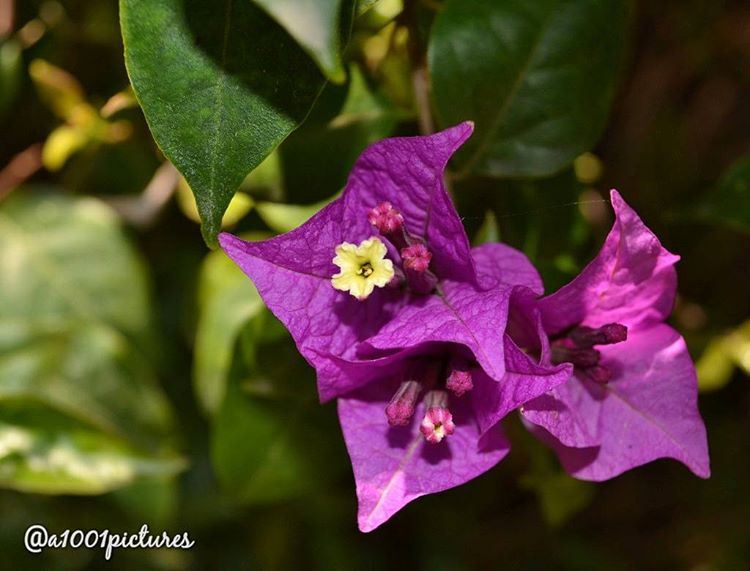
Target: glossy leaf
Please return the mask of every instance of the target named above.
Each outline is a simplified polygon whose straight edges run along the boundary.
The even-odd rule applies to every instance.
[[[342,0],[253,0],[286,29],[289,34],[305,49],[331,81],[338,83],[343,82],[346,76],[341,59],[341,33],[339,26]]]
[[[209,244],[215,244],[223,213],[241,182],[306,116],[324,83],[324,79],[313,62],[283,29],[249,0],[229,0],[217,4],[208,0],[121,0],[120,12],[126,59],[130,79],[156,141],[187,180],[194,192],[203,223],[203,236]]]
[[[428,56],[433,85],[433,98],[442,125],[451,125],[467,119],[475,121],[475,133],[459,153],[456,161],[461,173],[471,172],[500,177],[543,176],[559,171],[594,144],[602,131],[613,97],[626,27],[626,3],[622,0],[542,0],[531,2],[520,0],[448,0],[437,17],[432,33]]]

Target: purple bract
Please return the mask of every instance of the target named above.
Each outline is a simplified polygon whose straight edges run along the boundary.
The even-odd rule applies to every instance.
[[[505,333],[510,305],[541,295],[541,279],[523,254],[498,243],[472,248],[443,183],[445,165],[456,149],[472,134],[472,123],[465,123],[431,136],[386,139],[367,148],[356,162],[342,196],[292,232],[262,242],[246,242],[226,233],[219,236],[222,248],[254,282],[266,304],[290,331],[301,353],[316,370],[320,400],[338,399],[338,412],[357,483],[360,530],[373,530],[407,503],[423,495],[451,488],[482,474],[506,456],[509,446],[497,422],[508,412],[548,392],[571,376],[572,365],[549,366],[519,350]],[[534,374],[506,375],[506,361],[511,369]]]

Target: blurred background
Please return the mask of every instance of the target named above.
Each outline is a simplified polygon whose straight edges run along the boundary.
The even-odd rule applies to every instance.
[[[713,477],[704,482],[673,461],[659,461],[597,486],[567,478],[551,454],[507,420],[514,450],[496,469],[462,487],[416,501],[370,535],[357,532],[354,484],[333,404],[317,405],[313,374],[250,284],[220,252],[210,251],[202,240],[191,190],[157,148],[128,83],[115,0],[0,0],[0,544],[2,568],[97,569],[105,564],[100,550],[52,550],[33,557],[23,550],[23,532],[33,522],[59,532],[67,528],[137,531],[144,522],[154,531],[190,532],[193,550],[117,551],[108,567],[150,569],[490,569],[748,569],[750,561],[750,147],[750,5],[740,0],[633,1],[621,67],[605,129],[594,148],[551,176],[536,178],[461,177],[451,184],[457,206],[474,240],[501,240],[523,250],[541,270],[548,292],[567,282],[596,253],[612,222],[606,191],[616,186],[670,250],[679,254],[679,299],[671,322],[687,339],[699,369],[702,411],[708,428]],[[444,6],[437,0],[409,3],[414,25],[400,1],[382,0],[358,12],[345,55],[347,80],[326,86],[306,121],[246,179],[224,218],[224,227],[251,237],[271,236],[297,226],[340,190],[358,153],[372,140],[429,129],[431,115],[412,51]]]

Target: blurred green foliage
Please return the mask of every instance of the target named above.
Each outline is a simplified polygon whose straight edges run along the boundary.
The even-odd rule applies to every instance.
[[[197,542],[191,551],[117,551],[109,565],[116,568],[173,569],[233,568],[546,569],[744,569],[750,561],[747,515],[750,511],[749,361],[750,255],[750,111],[750,12],[741,0],[536,2],[455,0],[301,1],[120,0],[0,0],[0,410],[0,546],[4,568],[99,569],[104,562],[97,550],[52,550],[33,558],[23,550],[23,531],[34,522],[58,531],[70,528],[136,531],[142,524],[188,534]],[[514,451],[497,469],[458,489],[419,500],[371,535],[356,532],[354,482],[332,404],[318,405],[313,373],[244,275],[219,252],[208,251],[197,224],[200,214],[209,243],[221,227],[258,238],[294,228],[338,194],[358,153],[374,140],[472,118],[478,134],[450,168],[449,184],[474,243],[501,240],[523,250],[542,271],[548,291],[563,285],[590,260],[610,226],[606,189],[616,185],[671,250],[680,254],[680,295],[673,319],[697,360],[715,476],[705,483],[673,463],[659,462],[594,487],[563,474],[553,456],[509,420]]]

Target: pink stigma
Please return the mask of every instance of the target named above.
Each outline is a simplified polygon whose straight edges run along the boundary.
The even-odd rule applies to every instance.
[[[401,250],[401,255],[405,269],[420,273],[427,271],[432,257],[432,254],[426,246],[420,242],[406,247]]]
[[[446,380],[446,388],[459,397],[469,391],[473,388],[473,381],[471,373],[468,368],[463,366],[455,367],[451,364],[451,370]]]
[[[419,382],[413,380],[409,380],[401,383],[398,389],[390,401],[386,408],[386,414],[388,422],[391,426],[403,426],[408,424],[413,415],[417,399],[421,390],[421,386]]]
[[[428,393],[425,398],[426,413],[420,425],[420,431],[427,441],[431,443],[439,443],[447,436],[453,434],[455,430],[455,426],[452,415],[447,407],[448,396],[446,392],[441,390],[433,390]]]
[[[398,210],[394,208],[390,202],[384,202],[369,211],[368,216],[369,222],[382,234],[387,235],[400,230],[403,226],[404,220],[402,215]]]

